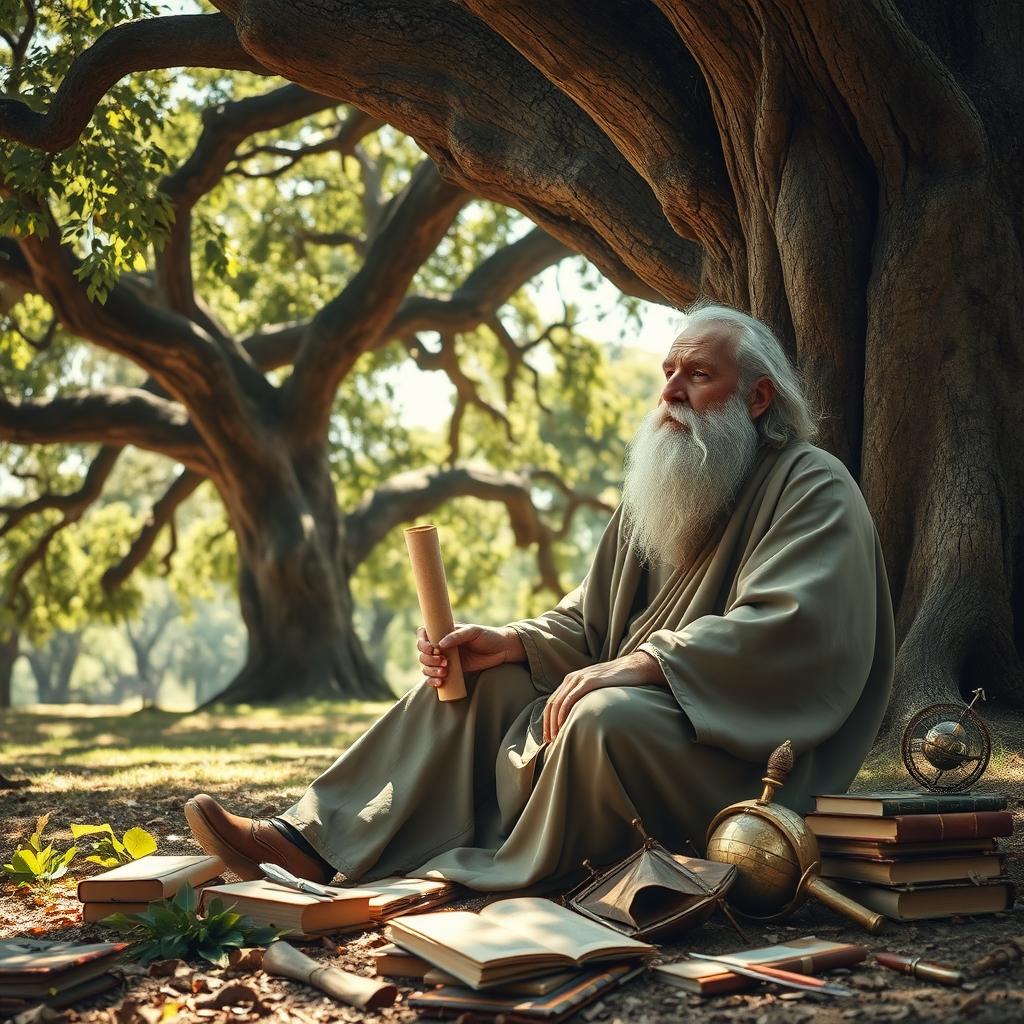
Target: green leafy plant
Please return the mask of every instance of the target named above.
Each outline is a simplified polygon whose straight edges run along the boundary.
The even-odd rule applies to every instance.
[[[104,924],[126,933],[135,943],[125,955],[144,963],[157,959],[187,959],[198,957],[220,967],[227,967],[229,951],[246,946],[264,946],[285,934],[287,930],[255,923],[239,914],[216,898],[211,901],[203,917],[197,916],[198,895],[190,885],[185,885],[173,898],[156,902],[146,912],[135,914],[115,914],[103,919]]]
[[[34,832],[30,838],[27,845],[17,850],[12,856],[10,862],[3,864],[4,874],[20,888],[24,886],[45,888],[66,874],[69,866],[77,854],[77,847],[73,846],[64,852],[57,851],[50,842],[43,846],[42,833],[49,821],[49,813],[37,818]]]
[[[93,853],[85,859],[106,868],[110,868],[139,859],[155,852],[157,848],[157,841],[145,828],[133,827],[125,832],[119,841],[110,824],[99,825],[71,824],[72,834],[76,841],[88,836],[101,835],[101,839],[92,842]]]

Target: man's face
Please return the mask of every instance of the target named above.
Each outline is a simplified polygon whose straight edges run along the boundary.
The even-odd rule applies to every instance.
[[[735,345],[729,327],[704,323],[684,330],[674,341],[663,363],[665,382],[660,401],[667,404],[683,403],[699,414],[722,405],[735,393],[739,377],[739,369],[734,353]]]

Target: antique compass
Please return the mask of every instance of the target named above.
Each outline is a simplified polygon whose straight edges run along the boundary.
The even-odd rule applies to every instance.
[[[932,791],[949,792],[969,789],[987,769],[991,753],[991,738],[988,728],[973,708],[979,698],[985,700],[984,689],[974,690],[971,703],[935,703],[918,712],[907,725],[902,738],[902,757],[907,770],[918,783]]]

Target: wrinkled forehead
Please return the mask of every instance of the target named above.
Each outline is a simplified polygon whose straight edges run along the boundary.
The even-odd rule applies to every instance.
[[[736,365],[736,358],[735,354],[738,330],[734,327],[726,323],[707,322],[686,327],[677,335],[669,349],[665,362],[673,364],[699,359],[712,362],[723,367]]]

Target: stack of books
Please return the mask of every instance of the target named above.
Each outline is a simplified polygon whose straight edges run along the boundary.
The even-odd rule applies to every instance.
[[[1006,880],[1005,856],[998,851],[996,838],[1013,834],[1013,821],[1005,795],[892,791],[817,796],[815,810],[805,821],[818,838],[821,851],[821,874],[835,887],[868,908],[896,920],[915,920],[1004,911],[1013,905],[1015,887]]]
[[[208,884],[224,881],[219,877],[225,869],[224,861],[214,856],[160,856],[152,854],[79,882],[77,889],[78,898],[82,905],[82,919],[84,923],[101,921],[114,913],[142,913],[154,902],[172,897],[187,883],[198,889]]]
[[[119,953],[129,945],[125,942],[82,944],[36,939],[0,940],[0,1018],[12,1017],[29,1006],[45,1003],[54,1008],[60,1008],[111,989],[121,982],[121,977],[114,971]]]
[[[204,888],[200,898],[200,910],[205,912],[214,898],[252,920],[284,929],[287,937],[297,938],[357,931],[374,927],[398,915],[416,913],[450,901],[457,895],[458,886],[453,882],[391,877],[356,888],[325,886],[329,897],[301,892],[266,879],[227,884],[210,885]]]
[[[393,945],[377,952],[377,972],[422,977],[425,983],[439,986],[413,994],[408,1004],[424,1015],[457,1017],[467,1012],[480,1019],[502,1014],[507,1020],[562,1020],[646,969],[646,960],[656,952],[656,947],[623,935],[544,898],[526,897],[498,900],[477,913],[458,911],[401,916],[392,920],[386,932]]]

